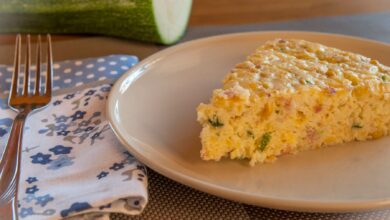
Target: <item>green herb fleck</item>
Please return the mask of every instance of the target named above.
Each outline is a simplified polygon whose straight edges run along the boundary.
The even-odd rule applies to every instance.
[[[357,128],[358,129],[363,128],[363,126],[357,123],[354,123],[352,126],[352,128]]]
[[[307,80],[305,80],[305,83],[310,85],[314,85],[313,84],[311,81]]]
[[[269,132],[267,132],[263,134],[261,138],[259,149],[262,153],[264,151],[266,147],[269,143],[271,139],[271,133]]]
[[[215,115],[213,117],[208,119],[208,122],[214,127],[222,127],[224,125],[220,120],[219,122],[219,118]]]
[[[284,48],[279,48],[280,53],[281,52],[285,52]]]
[[[386,81],[386,75],[382,75],[381,78],[383,81]]]
[[[252,131],[248,130],[247,131],[247,135],[252,138],[254,138],[254,135]]]
[[[241,155],[237,158],[241,160],[246,159],[246,156],[245,155]]]

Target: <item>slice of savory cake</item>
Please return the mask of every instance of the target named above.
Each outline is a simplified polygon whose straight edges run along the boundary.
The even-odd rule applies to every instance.
[[[355,140],[365,140],[378,138],[390,134],[390,68],[381,64],[376,60],[357,54],[302,40],[290,40],[276,39],[265,44],[259,48],[243,62],[237,65],[225,78],[223,88],[214,90],[210,104],[200,104],[197,110],[198,120],[203,126],[200,137],[202,142],[201,157],[205,160],[219,160],[223,157],[229,157],[233,159],[249,159],[251,164],[275,161],[277,156]]]

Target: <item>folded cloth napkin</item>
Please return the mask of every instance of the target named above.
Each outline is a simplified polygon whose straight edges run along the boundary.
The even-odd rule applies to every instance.
[[[116,212],[134,215],[141,213],[148,200],[146,170],[117,140],[105,117],[105,104],[113,81],[137,62],[137,57],[120,54],[101,58],[59,62],[54,64],[53,90],[55,94],[50,105],[41,111],[34,113],[28,118],[24,133],[20,182],[19,189],[19,215],[20,219],[32,220],[59,219],[67,217],[84,215],[83,220],[90,216],[94,218],[108,219],[108,213]],[[0,105],[0,152],[2,152],[8,138],[8,134],[12,121],[16,114],[7,107],[6,103],[12,75],[12,68],[2,65],[0,69]],[[93,215],[85,215],[85,213],[93,213]]]

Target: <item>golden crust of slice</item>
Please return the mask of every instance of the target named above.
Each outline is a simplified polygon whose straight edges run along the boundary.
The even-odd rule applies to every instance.
[[[390,126],[390,68],[374,60],[361,55],[302,40],[291,40],[278,39],[268,42],[260,47],[243,62],[237,65],[225,78],[223,88],[215,90],[209,104],[200,104],[198,108],[198,120],[203,126],[201,137],[202,144],[201,157],[206,160],[218,160],[224,157],[249,159],[252,165],[258,162],[273,161],[277,156],[287,153],[294,153],[323,146],[356,140],[365,140],[380,137],[389,134]]]

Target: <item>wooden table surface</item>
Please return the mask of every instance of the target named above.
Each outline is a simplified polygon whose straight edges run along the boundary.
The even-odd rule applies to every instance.
[[[364,13],[382,12],[390,10],[390,0],[193,0],[193,5],[192,12],[189,23],[190,27],[198,26],[213,25],[245,24],[250,23],[259,23],[297,19],[301,19],[322,16],[345,15]],[[15,35],[9,34],[0,35],[0,44],[14,44]],[[53,37],[53,41],[59,41],[82,38],[82,36],[57,35]]]

